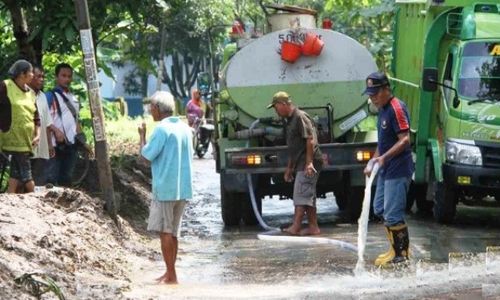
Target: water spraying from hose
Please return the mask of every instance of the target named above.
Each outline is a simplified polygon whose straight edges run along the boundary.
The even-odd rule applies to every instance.
[[[379,168],[379,164],[377,163],[374,164],[372,160],[370,160],[367,165],[367,169],[371,170],[370,177],[366,176],[365,183],[365,189],[363,202],[361,215],[358,220],[358,259],[354,273],[355,272],[356,275],[360,275],[364,273],[365,269],[364,253],[366,244],[367,232],[368,221],[371,201],[371,190],[372,184],[377,173]]]

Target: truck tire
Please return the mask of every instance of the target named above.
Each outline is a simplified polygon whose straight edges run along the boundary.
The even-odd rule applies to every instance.
[[[250,194],[248,193],[246,194],[242,194],[241,193],[240,198],[242,202],[242,218],[245,225],[253,226],[258,224],[258,221],[256,217],[252,206]],[[262,216],[262,198],[257,195],[259,194],[256,194],[256,202],[258,209],[259,212]]]
[[[454,218],[456,213],[457,197],[456,191],[452,188],[442,183],[437,183],[436,191],[435,191],[433,211],[435,220],[440,223],[447,224],[451,223]]]
[[[348,204],[349,220],[352,222],[357,222],[361,213],[363,200],[364,196],[364,188],[362,187],[350,187],[349,192],[349,200]]]
[[[222,178],[224,176],[221,176],[220,189],[221,187],[221,213],[223,222],[225,226],[235,226],[239,224],[241,217],[241,201],[240,199],[241,193],[233,192],[229,192],[225,189]]]
[[[417,208],[419,212],[432,213],[433,202],[426,199],[427,191],[427,185],[423,184],[416,184],[412,179],[409,189],[407,199],[407,212],[410,211],[414,203],[416,203]]]
[[[347,198],[346,192],[341,190],[338,190],[334,191],[335,200],[339,210],[342,211],[346,210],[348,206],[348,202],[349,202]]]

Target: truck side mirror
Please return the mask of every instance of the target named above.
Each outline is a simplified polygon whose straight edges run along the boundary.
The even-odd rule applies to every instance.
[[[437,91],[437,86],[438,72],[437,68],[424,68],[423,72],[423,76],[422,80],[423,90],[429,92],[433,92]]]

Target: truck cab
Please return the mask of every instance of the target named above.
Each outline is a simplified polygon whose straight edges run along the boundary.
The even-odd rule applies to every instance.
[[[447,223],[452,221],[456,213],[456,206],[460,201],[470,204],[478,203],[488,195],[500,202],[500,32],[497,27],[500,22],[500,6],[497,1],[449,1],[397,1],[398,8],[395,35],[395,55],[392,68],[397,92],[410,104],[412,117],[418,121],[413,128],[417,139],[415,145],[416,161],[415,180],[421,190],[432,190],[422,193],[416,204],[422,209],[429,209],[433,203],[433,212],[437,221]],[[413,22],[418,30],[416,51],[412,54],[406,39],[402,36],[403,24],[407,22]],[[434,196],[430,203],[425,195]],[[404,65],[411,66],[408,70],[401,69]]]

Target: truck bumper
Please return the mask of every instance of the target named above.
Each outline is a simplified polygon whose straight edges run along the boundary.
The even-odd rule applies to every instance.
[[[485,192],[496,191],[496,192],[500,191],[500,169],[496,168],[487,168],[479,166],[468,166],[445,163],[443,166],[443,176],[445,184],[471,190],[480,190]]]
[[[237,174],[241,173],[262,174],[283,173],[286,169],[288,158],[288,148],[285,146],[277,146],[273,147],[237,148],[230,148],[225,151],[225,155],[226,167],[224,171],[228,174]],[[372,156],[376,147],[376,143],[360,143],[340,144],[333,143],[319,145],[323,155],[323,171],[343,171],[356,170],[362,172],[368,161],[357,161],[357,152],[369,152]],[[247,163],[250,159],[251,164]]]

